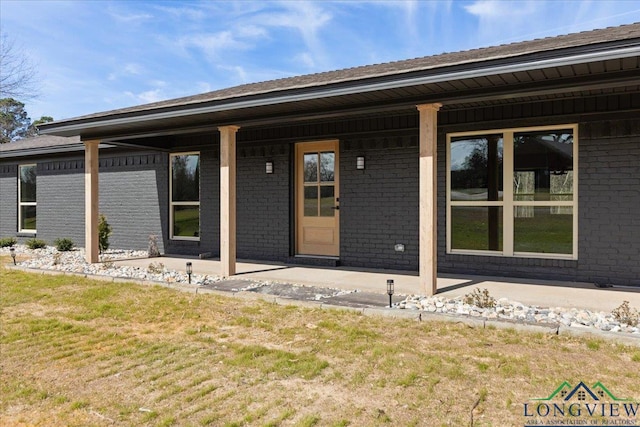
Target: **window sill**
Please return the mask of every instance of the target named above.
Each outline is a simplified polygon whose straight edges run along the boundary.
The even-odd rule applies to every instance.
[[[19,231],[16,236],[19,237],[35,237],[37,233],[37,231]]]
[[[506,255],[501,252],[480,251],[468,250],[451,250],[445,253],[448,255],[483,256],[516,259],[539,259],[554,260],[577,261],[578,257],[571,254],[548,254],[526,253],[515,253],[512,255]]]
[[[172,242],[194,242],[198,243],[200,242],[200,238],[179,237],[173,237],[169,239]]]

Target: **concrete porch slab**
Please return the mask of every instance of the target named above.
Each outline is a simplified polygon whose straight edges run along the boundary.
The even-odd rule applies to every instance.
[[[487,289],[492,296],[498,299],[502,297],[525,304],[549,307],[581,308],[609,312],[626,300],[634,307],[640,307],[640,288],[596,288],[593,284],[573,282],[520,279],[494,277],[440,274],[438,278],[438,295],[447,298],[459,297],[472,292],[474,288]],[[239,261],[237,265],[237,274],[230,279],[235,283],[222,282],[218,285],[220,290],[229,287],[237,289],[247,286],[253,281],[267,281],[308,286],[323,289],[326,293],[326,288],[346,290],[358,290],[364,293],[379,294],[381,302],[389,300],[386,294],[386,279],[393,279],[395,283],[395,291],[394,302],[402,295],[424,295],[425,291],[420,288],[417,273],[408,271],[357,269],[342,267],[329,268],[248,261]],[[167,268],[185,272],[187,261],[192,261],[194,274],[218,276],[221,268],[219,260],[163,256],[165,257],[115,261],[115,264],[146,268],[151,262],[164,264]],[[309,289],[309,297],[315,297],[317,290]]]

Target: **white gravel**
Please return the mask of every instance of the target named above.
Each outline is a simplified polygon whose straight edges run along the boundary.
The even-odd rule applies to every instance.
[[[482,308],[464,303],[463,297],[451,299],[437,296],[427,296],[413,295],[400,302],[394,304],[394,308],[437,313],[442,313],[488,319],[516,321],[524,323],[562,325],[574,328],[593,328],[604,331],[621,332],[640,335],[640,325],[632,326],[622,324],[614,318],[613,313],[599,312],[583,309],[556,307],[546,307],[530,306],[503,298],[496,301],[495,307]],[[149,258],[150,265],[146,268],[114,265],[111,261],[120,259],[147,258],[147,251],[109,250],[99,256],[102,263],[90,264],[86,262],[83,248],[67,252],[60,252],[54,247],[32,250],[23,245],[16,245],[16,254],[27,255],[29,259],[18,263],[20,266],[29,268],[125,278],[171,283],[189,283],[186,273],[168,269],[162,265],[162,258]],[[215,276],[192,274],[191,284],[206,285],[219,282],[222,278]],[[9,248],[0,248],[0,254],[9,254]],[[269,286],[269,281],[250,286]]]

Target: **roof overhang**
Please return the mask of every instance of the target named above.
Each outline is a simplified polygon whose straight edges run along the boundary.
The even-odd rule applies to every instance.
[[[84,143],[72,143],[70,144],[44,147],[26,148],[13,149],[0,151],[0,159],[32,156],[55,155],[76,152],[84,150]],[[116,147],[112,144],[100,143],[98,148],[103,149]],[[19,143],[11,143],[15,145]]]
[[[116,141],[177,132],[210,129],[229,124],[245,127],[337,116],[368,114],[411,108],[417,104],[435,102],[443,104],[443,109],[454,109],[459,105],[477,102],[488,102],[534,96],[563,95],[608,88],[640,86],[640,39],[629,39],[616,43],[567,49],[523,56],[489,60],[453,66],[306,88],[299,88],[200,103],[121,113],[49,123],[40,127],[42,133],[60,136],[80,135],[82,139],[100,139],[106,141]],[[524,73],[535,73],[530,80],[522,80],[519,76]],[[577,72],[574,67],[580,67],[602,71]],[[612,63],[620,64],[611,72]]]

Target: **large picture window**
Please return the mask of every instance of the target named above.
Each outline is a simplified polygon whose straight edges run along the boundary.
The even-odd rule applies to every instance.
[[[19,177],[18,181],[18,232],[36,232],[36,165],[20,165],[18,173]]]
[[[468,133],[447,134],[447,253],[473,253],[497,255],[577,259],[577,125],[520,129],[507,129]]]
[[[200,232],[200,190],[199,186],[200,158],[199,153],[179,153],[170,155],[170,231],[172,239],[189,240],[199,240]]]

